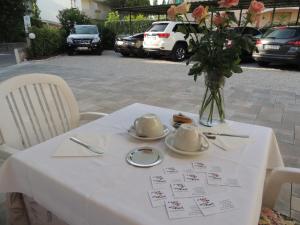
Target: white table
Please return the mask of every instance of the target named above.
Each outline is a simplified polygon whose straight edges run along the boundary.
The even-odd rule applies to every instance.
[[[126,163],[125,156],[132,149],[146,144],[128,136],[126,130],[131,125],[135,118],[145,113],[156,113],[165,124],[171,124],[171,116],[177,111],[145,105],[137,103],[124,108],[107,116],[17,154],[8,159],[1,169],[0,174],[0,192],[21,192],[32,198],[71,225],[151,225],[155,224],[166,225],[206,224],[215,225],[257,225],[260,211],[266,169],[283,165],[275,136],[272,129],[258,126],[228,121],[229,125],[234,129],[240,130],[250,135],[254,141],[239,151],[223,151],[212,145],[208,153],[194,157],[183,157],[168,150],[164,144],[163,140],[146,143],[163,151],[165,157],[163,163],[151,168],[136,168]],[[162,168],[169,166],[189,166],[191,161],[202,160],[219,164],[238,176],[242,187],[236,188],[228,188],[227,193],[237,204],[237,209],[229,212],[206,217],[202,216],[184,219],[170,220],[164,208],[152,208],[146,192],[151,189],[149,175],[162,174]],[[59,158],[51,157],[57,148],[67,137],[77,132],[102,133],[111,133],[111,139],[104,155],[100,157],[76,158],[71,157]],[[196,120],[198,115],[193,115]]]

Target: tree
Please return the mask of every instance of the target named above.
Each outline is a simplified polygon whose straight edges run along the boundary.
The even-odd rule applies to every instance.
[[[158,5],[158,0],[153,0],[153,5]]]
[[[43,24],[40,17],[40,12],[41,12],[37,4],[37,0],[31,0],[32,9],[31,24],[33,26],[40,27],[40,29],[43,25]]]
[[[148,0],[107,0],[104,2],[112,8],[126,7],[137,6],[146,6],[150,5],[150,1]]]
[[[0,27],[1,34],[0,37],[0,42],[6,42],[23,41],[25,36],[24,29],[23,17],[25,12],[25,5],[23,0],[1,0],[0,3],[0,22],[1,20]]]
[[[148,6],[150,5],[150,1],[148,0],[128,0],[126,1],[126,5],[127,7],[140,6]]]
[[[148,19],[142,14],[138,14],[136,15],[132,15],[131,18],[132,21],[142,21]],[[126,21],[129,21],[130,19],[130,15],[128,15],[124,17],[125,22]]]
[[[110,12],[109,12],[106,18],[107,23],[108,22],[115,21],[119,21],[120,19],[120,15],[119,17],[118,11],[112,11]]]
[[[90,19],[83,13],[78,10],[80,9],[74,8],[70,8],[72,9],[68,9],[60,10],[59,13],[57,17],[62,25],[63,28],[66,32],[68,35],[75,24],[87,24],[91,23]]]

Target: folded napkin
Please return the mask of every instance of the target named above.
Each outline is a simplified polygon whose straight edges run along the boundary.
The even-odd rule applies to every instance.
[[[80,145],[70,140],[71,135],[65,139],[59,146],[56,151],[52,156],[55,157],[84,157],[101,156],[101,154],[99,154],[95,153]],[[84,133],[86,134],[79,133],[81,134],[75,134],[71,136],[73,137],[77,138],[80,140],[94,147],[95,147],[101,151],[105,151],[108,142],[109,136],[108,134],[90,134]]]
[[[224,150],[240,150],[244,148],[245,146],[254,141],[250,138],[252,137],[246,138],[235,137],[223,136],[218,136],[217,134],[216,139],[209,139],[210,142],[220,148]],[[249,134],[234,130],[227,123],[223,123],[213,127],[200,127],[200,131],[202,132],[223,133],[229,134],[244,135],[249,135]]]

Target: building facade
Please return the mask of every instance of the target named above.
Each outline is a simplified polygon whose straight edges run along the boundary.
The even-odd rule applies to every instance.
[[[68,8],[73,8],[71,7],[77,8],[84,13],[89,17],[92,19],[101,20],[105,19],[110,9],[107,5],[104,4],[103,0],[37,0],[37,4],[41,12],[40,15],[42,21],[52,23],[58,23],[57,15],[58,15],[59,10],[65,9]]]

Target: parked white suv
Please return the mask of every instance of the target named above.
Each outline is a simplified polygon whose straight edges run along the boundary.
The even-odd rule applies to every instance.
[[[152,25],[144,34],[143,49],[151,55],[160,55],[171,56],[173,60],[178,61],[183,61],[187,57],[188,51],[189,40],[190,40],[192,34],[185,40],[185,36],[187,33],[186,25],[191,31],[199,31],[197,23],[192,23],[189,27],[188,23],[183,24],[183,22],[175,21],[160,21],[152,23]]]

